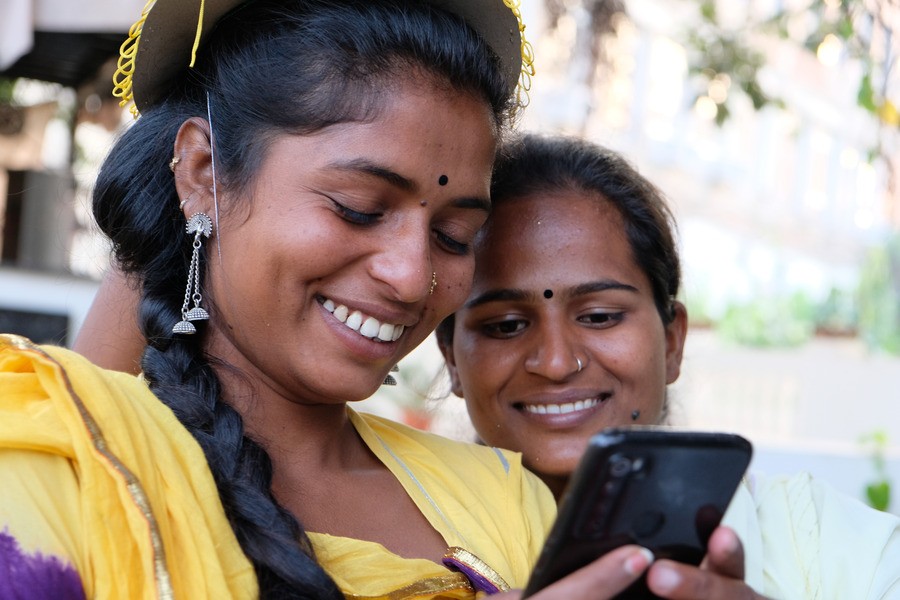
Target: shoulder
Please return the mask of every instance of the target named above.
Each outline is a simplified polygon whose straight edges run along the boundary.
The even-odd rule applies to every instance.
[[[519,513],[537,506],[544,520],[555,515],[555,503],[549,490],[537,477],[523,466],[521,454],[503,449],[454,440],[378,416],[350,411],[351,417],[357,429],[376,454],[383,453],[416,472],[417,476],[426,477],[450,489],[457,489],[474,504],[473,499],[481,498],[488,506],[496,507],[501,502],[509,509]]]
[[[429,504],[437,508],[441,519],[452,525],[453,533],[446,539],[450,545],[460,546],[473,553],[492,567],[510,584],[517,588],[524,585],[555,515],[556,505],[550,491],[538,478],[523,467],[520,454],[500,449],[452,440],[379,417],[350,411],[351,419],[368,446],[386,464],[393,465],[392,469],[401,481],[412,478],[415,487],[410,493],[422,505]]]
[[[367,413],[355,413],[358,418],[392,446],[402,446],[405,452],[412,452],[421,459],[439,459],[446,467],[455,468],[467,471],[473,467],[483,468],[507,475],[520,473],[522,469],[520,454],[501,449],[454,440],[388,419]]]

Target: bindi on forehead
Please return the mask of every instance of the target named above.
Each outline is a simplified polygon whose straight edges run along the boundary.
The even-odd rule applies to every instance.
[[[553,291],[550,289],[545,289],[543,293],[544,298],[549,299],[553,298]]]
[[[442,174],[438,179],[438,183],[440,186],[444,186],[448,184],[449,180],[448,176],[444,174]]]

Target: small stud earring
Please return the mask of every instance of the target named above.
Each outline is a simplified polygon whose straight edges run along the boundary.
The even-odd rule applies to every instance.
[[[173,157],[169,163],[169,169],[174,173],[176,165],[180,162],[180,158],[177,156],[173,156]]]
[[[433,270],[431,282],[429,290],[429,295],[432,295],[437,285],[436,273]]]

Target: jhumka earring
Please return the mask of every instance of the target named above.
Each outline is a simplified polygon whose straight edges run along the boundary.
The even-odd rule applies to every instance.
[[[389,374],[383,379],[382,385],[386,385],[393,386],[398,384],[396,378]],[[392,372],[399,372],[399,368],[396,364],[389,370]]]
[[[183,304],[181,312],[182,320],[174,325],[172,333],[189,335],[197,333],[192,321],[209,320],[209,313],[200,306],[202,297],[199,291],[199,252],[202,245],[201,237],[209,238],[212,232],[212,222],[209,216],[203,213],[196,213],[189,218],[186,227],[186,232],[194,235],[192,256],[189,268],[187,285]],[[189,302],[193,300],[193,308],[189,308]]]
[[[433,294],[434,291],[437,285],[436,272],[433,271],[432,276],[431,282],[429,290],[429,295]]]

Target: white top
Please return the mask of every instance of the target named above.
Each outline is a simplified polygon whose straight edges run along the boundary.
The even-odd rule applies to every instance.
[[[789,600],[866,600],[885,599],[900,600],[900,517],[872,509],[861,502],[835,490],[827,484],[804,473],[788,477],[769,478],[753,476],[741,485],[722,522],[736,531],[744,544],[746,572],[745,580],[755,591],[771,598]]]

